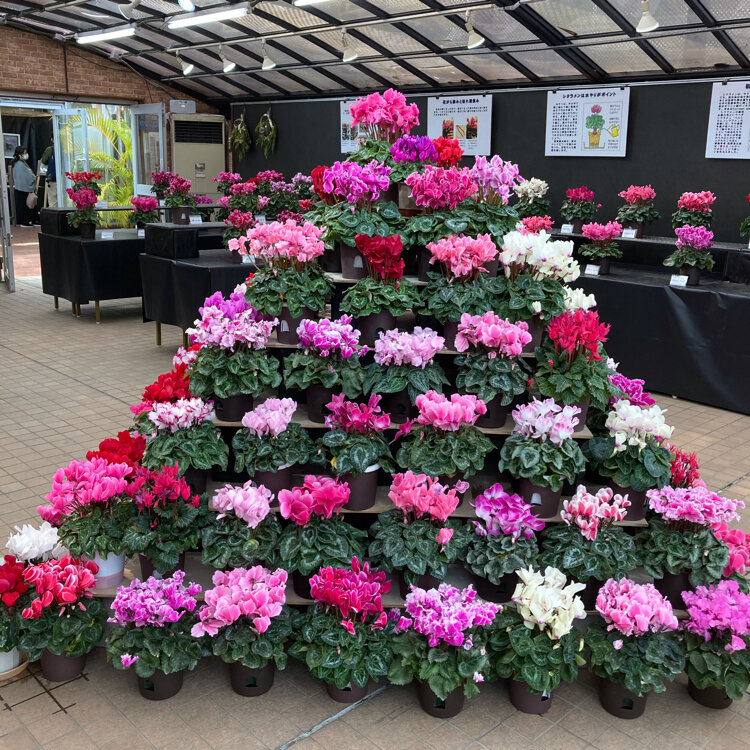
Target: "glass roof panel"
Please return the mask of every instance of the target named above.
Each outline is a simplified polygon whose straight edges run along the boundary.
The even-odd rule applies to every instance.
[[[725,63],[731,65],[736,65],[734,60],[712,33],[702,33],[662,38],[655,38],[650,40],[655,49],[661,53],[676,69],[699,68],[709,68],[717,64]]]
[[[392,84],[396,86],[403,85],[408,85],[425,84],[422,79],[400,66],[397,61],[383,61],[381,62],[374,62],[366,63],[365,66],[387,80]]]
[[[334,0],[318,8],[310,5],[309,12],[307,8],[300,8],[284,2],[264,2],[261,7],[263,11],[299,29],[315,27],[327,22],[313,12],[317,10],[341,22],[374,18],[373,14],[360,8],[354,3],[347,0]]]
[[[315,69],[297,70],[295,72],[299,77],[320,89],[324,91],[336,91],[340,90],[340,85],[323,73],[324,68],[320,70]],[[335,66],[331,68],[331,72],[346,80],[345,76],[340,74],[340,69],[343,69],[347,66]]]
[[[310,91],[308,87],[292,79],[291,79],[282,72],[272,71],[268,71],[261,74],[266,80],[288,91],[297,93],[301,92]]]
[[[602,11],[589,0],[545,0],[542,2],[534,3],[531,8],[551,24],[561,30],[567,36],[574,36],[584,34],[593,34],[620,31],[619,27]]]
[[[333,48],[340,51],[342,48],[342,36],[341,31],[337,31],[319,32],[312,35],[324,42]],[[361,56],[371,56],[380,54],[375,49],[367,45],[367,43],[357,38],[350,33],[348,35],[350,44],[357,52]]]
[[[481,53],[479,54],[465,55],[460,58],[464,63],[488,81],[504,81],[508,80],[521,81],[529,80],[513,67],[494,54],[488,53]]]
[[[607,73],[612,74],[660,71],[661,69],[638,45],[632,42],[617,43],[587,46],[582,48],[582,52],[590,58]]]
[[[494,7],[472,12],[471,21],[476,30],[490,40],[497,43],[502,43],[514,41],[520,41],[535,40],[537,37],[523,25],[506,12]]]
[[[750,29],[739,29],[727,32],[730,37],[740,48],[746,55],[750,55]]]
[[[468,75],[455,67],[447,61],[437,56],[423,57],[409,60],[414,66],[428,75],[440,84],[448,84],[462,82],[469,82],[474,83],[474,80]]]
[[[512,52],[511,55],[535,74],[541,78],[557,78],[582,76],[582,74],[575,68],[566,61],[553,50],[540,50],[536,51],[524,51]]]
[[[337,76],[353,86],[361,89],[370,88],[378,88],[379,84],[376,80],[370,77],[362,70],[350,65],[339,65],[330,67],[331,73]],[[327,90],[336,86],[334,81],[327,79],[327,84],[323,87]],[[304,71],[304,77],[307,77],[307,71]],[[328,68],[323,68],[320,70],[325,70]]]
[[[650,0],[650,9],[653,16],[664,26],[675,26],[689,24],[699,24],[701,19],[692,11],[684,0]],[[635,0],[608,0],[635,28],[641,16],[641,4]],[[741,2],[745,0],[737,0]]]
[[[358,30],[367,37],[394,54],[401,54],[409,52],[424,51],[425,49],[424,45],[407,34],[390,24],[382,24],[368,27],[363,27]],[[359,40],[354,39],[353,34],[348,34],[350,43],[355,43]],[[356,44],[352,45],[356,48]]]
[[[702,0],[705,7],[717,20],[729,20],[746,18],[750,17],[750,5],[748,5],[747,0]]]
[[[258,80],[247,74],[240,74],[233,77],[236,83],[240,84],[246,88],[250,89],[250,90],[259,92],[263,89],[267,89],[266,84],[261,85]]]
[[[247,29],[249,34],[257,34],[259,35],[283,32],[285,29],[280,25],[261,17],[255,13],[251,13],[238,19],[233,19],[235,24]]]
[[[274,44],[286,48],[307,60],[315,62],[338,59],[338,56],[335,56],[309,39],[296,36],[294,37],[285,37],[274,40]]]

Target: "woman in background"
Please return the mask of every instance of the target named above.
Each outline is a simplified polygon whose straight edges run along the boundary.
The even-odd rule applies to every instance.
[[[17,224],[27,226],[39,226],[35,223],[36,207],[30,209],[27,203],[30,193],[36,200],[36,180],[34,172],[28,165],[28,152],[26,148],[19,146],[15,150],[12,165],[14,192]]]

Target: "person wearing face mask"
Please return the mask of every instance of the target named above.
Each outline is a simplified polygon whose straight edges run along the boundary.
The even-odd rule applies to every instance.
[[[36,206],[36,180],[34,172],[28,165],[28,152],[26,148],[19,146],[15,149],[12,166],[16,215],[18,225],[33,226],[38,226],[35,220],[37,211]],[[32,208],[29,204],[33,204]]]

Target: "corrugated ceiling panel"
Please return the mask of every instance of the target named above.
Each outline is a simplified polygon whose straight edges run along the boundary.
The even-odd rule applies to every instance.
[[[371,69],[382,77],[389,81],[394,85],[412,85],[424,83],[422,79],[414,75],[407,70],[398,65],[396,60],[379,62],[366,63],[366,67]]]
[[[587,46],[582,48],[582,52],[590,58],[609,74],[648,72],[662,70],[653,60],[634,43],[630,42],[623,42],[604,45]]]
[[[618,31],[619,27],[602,11],[589,0],[546,0],[528,6],[567,35],[572,31],[574,35],[606,33],[612,31]]]
[[[404,32],[396,28],[390,24],[382,24],[373,26],[360,28],[360,32],[394,54],[399,54],[426,50],[425,46]],[[350,40],[355,42],[355,47],[357,40],[353,40],[350,33]]]
[[[738,29],[733,31],[727,32],[732,39],[740,48],[744,52],[746,56],[750,56],[750,29]]]
[[[750,5],[748,5],[747,0],[703,0],[703,4],[717,20],[729,20],[746,18],[750,17]]]
[[[582,76],[576,69],[552,50],[541,50],[537,51],[528,51],[512,52],[511,56],[516,59],[529,69],[535,74],[541,78],[554,78]]]
[[[276,17],[297,28],[308,28],[321,25],[326,22],[304,8],[299,8],[283,2],[265,2],[262,6],[262,10]],[[317,9],[339,21],[346,21],[363,20],[374,17],[372,13],[367,12],[348,0],[335,0],[324,4]],[[317,10],[312,5],[309,10]]]
[[[492,41],[498,43],[517,41],[536,40],[535,35],[506,12],[496,8],[490,8],[471,13],[471,21],[477,31]]]
[[[696,68],[708,68],[716,64],[724,63],[735,66],[735,61],[717,39],[709,32],[676,37],[656,38],[650,40],[655,49],[663,54],[666,59],[677,69]]]
[[[356,88],[362,89],[371,88],[375,89],[379,87],[378,81],[370,77],[362,70],[350,65],[338,65],[330,67],[331,72]],[[329,81],[327,88],[334,85],[334,82]],[[305,78],[307,74],[305,71]],[[321,69],[326,70],[327,68]]]
[[[650,0],[650,7],[652,15],[663,25],[673,26],[696,23],[700,23],[698,18],[683,0]],[[609,0],[630,22],[635,28],[641,16],[641,4],[634,0]]]
[[[319,39],[331,47],[337,50],[342,50],[342,36],[341,31],[337,30],[338,31],[320,32],[310,35]],[[374,48],[369,46],[363,41],[349,33],[349,42],[356,50],[360,56],[370,56],[379,54]]]
[[[469,56],[462,56],[462,61],[482,76],[489,81],[521,80],[525,81],[528,80],[512,66],[505,62],[496,55],[488,53],[482,53]]]
[[[258,73],[262,79],[290,92],[298,93],[311,91],[309,88],[289,78],[283,72],[271,71]],[[303,71],[296,71],[295,74],[302,72]],[[304,79],[304,75],[299,77]]]
[[[275,40],[276,43],[298,54],[307,60],[315,62],[320,62],[335,59],[334,55],[307,38],[297,37],[286,37]]]

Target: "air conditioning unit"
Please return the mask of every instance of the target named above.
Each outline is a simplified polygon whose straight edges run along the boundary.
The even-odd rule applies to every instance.
[[[219,194],[216,190],[216,184],[210,179],[226,169],[225,119],[220,115],[208,115],[170,114],[171,169],[183,177],[192,180],[192,192],[218,198]]]

